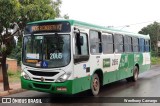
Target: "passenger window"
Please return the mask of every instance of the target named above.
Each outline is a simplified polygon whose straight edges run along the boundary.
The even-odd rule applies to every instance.
[[[102,35],[102,40],[103,44],[102,42],[103,46],[102,45],[103,48],[103,53],[105,54],[109,53],[113,53],[114,49],[113,51],[113,35],[112,34],[108,34],[106,35]]]
[[[125,52],[132,52],[132,46],[131,37],[126,35],[124,37],[124,48]]]
[[[140,48],[140,52],[144,52],[145,50],[145,40],[142,38],[140,38],[139,41]]]
[[[132,37],[132,42],[133,48],[133,52],[139,52],[139,42],[138,38]]]
[[[102,51],[102,46],[101,37],[101,33],[100,32],[91,30],[90,33],[90,46],[91,54],[95,54],[103,52]]]
[[[115,53],[121,53],[125,50],[123,49],[124,47],[123,40],[123,36],[118,34],[115,34],[114,37],[114,43]]]
[[[145,40],[145,52],[149,52],[150,50],[150,40]]]

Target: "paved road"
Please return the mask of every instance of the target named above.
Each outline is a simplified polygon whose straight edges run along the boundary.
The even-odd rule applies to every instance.
[[[118,81],[107,85],[103,86],[100,93],[98,97],[95,97],[97,98],[88,95],[87,92],[85,92],[72,96],[68,96],[64,95],[56,96],[46,93],[34,91],[28,91],[11,95],[8,97],[37,97],[35,98],[42,97],[46,97],[50,98],[49,101],[54,101],[52,100],[56,97],[62,99],[61,102],[64,102],[68,97],[70,102],[71,103],[55,103],[37,104],[24,104],[22,105],[39,106],[65,106],[63,105],[70,106],[90,106],[88,105],[95,106],[116,106],[114,105],[121,106],[136,106],[134,105],[143,106],[160,106],[160,103],[129,103],[131,104],[125,103],[105,103],[105,99],[107,102],[109,99],[113,101],[113,100],[117,101],[128,97],[132,97],[128,99],[136,99],[133,97],[143,97],[136,100],[141,100],[145,97],[159,97],[159,98],[156,99],[160,101],[160,67],[160,66],[153,66],[150,71],[148,71],[139,75],[139,78],[137,82],[128,82],[125,80]],[[13,104],[12,105],[13,106],[20,106],[23,104]],[[11,105],[11,104],[3,104],[3,106],[7,106]],[[91,103],[86,103],[88,101]],[[76,102],[81,102],[79,103],[74,103]],[[73,100],[71,100],[73,98],[75,99]],[[156,98],[152,98],[150,99],[154,99]],[[101,102],[102,100],[103,102],[103,103]],[[77,99],[74,98],[79,98]],[[149,99],[151,98],[146,98]],[[99,102],[100,100],[100,104]]]

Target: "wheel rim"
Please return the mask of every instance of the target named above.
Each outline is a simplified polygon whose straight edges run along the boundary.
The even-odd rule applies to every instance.
[[[99,89],[99,82],[97,78],[94,78],[93,85],[93,87],[94,91],[98,91]]]
[[[94,74],[92,80],[91,85],[91,89],[92,93],[94,96],[98,95],[100,88],[100,82],[99,78],[97,74]]]
[[[138,78],[138,70],[139,69],[135,68],[134,79],[137,80]]]

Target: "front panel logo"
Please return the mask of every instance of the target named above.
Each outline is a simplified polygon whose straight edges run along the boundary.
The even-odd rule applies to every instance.
[[[41,79],[42,82],[45,80],[42,76]]]
[[[11,103],[11,98],[2,98],[2,103]]]
[[[103,59],[103,68],[110,67],[110,58],[105,58],[107,59]]]

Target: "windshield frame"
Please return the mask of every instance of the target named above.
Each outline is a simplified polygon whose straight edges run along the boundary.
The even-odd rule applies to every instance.
[[[23,40],[22,45],[22,64],[24,64],[24,65],[36,68],[41,68],[45,69],[46,68],[46,69],[55,68],[64,67],[70,64],[71,62],[71,52],[72,54],[71,49],[71,34],[69,33],[36,33],[34,34],[25,34],[23,37],[22,42]],[[25,37],[32,36],[44,36],[42,37],[47,36],[56,36],[56,34],[59,35],[68,35],[69,37],[69,42],[68,40],[69,44],[69,50],[70,48],[69,53],[69,57],[70,55],[68,63],[64,65],[56,67],[45,67],[40,66],[40,67],[27,64],[27,62],[25,62],[26,58],[25,57],[26,53],[25,52],[25,43],[24,45],[25,42],[24,41]],[[41,55],[45,54],[43,53],[43,51]],[[44,41],[43,42],[44,44]]]

